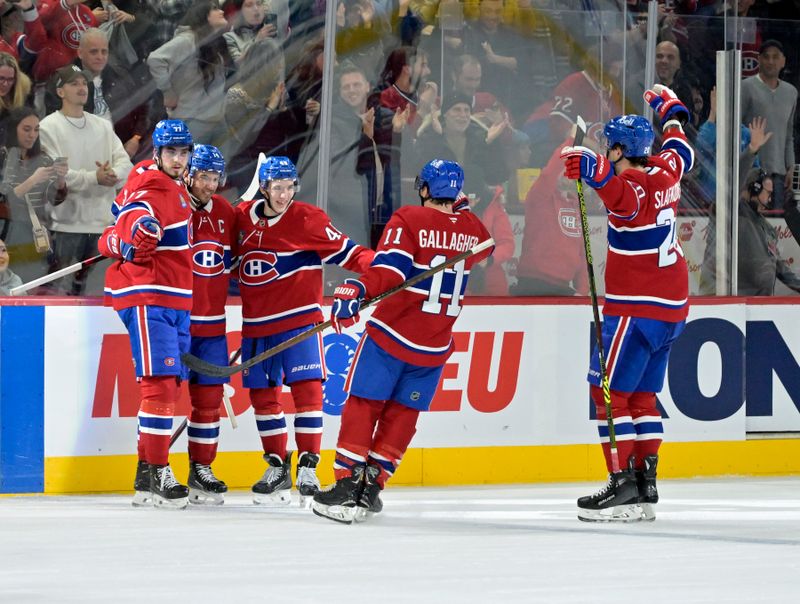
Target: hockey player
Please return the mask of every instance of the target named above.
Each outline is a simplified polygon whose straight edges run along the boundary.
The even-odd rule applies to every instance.
[[[188,488],[177,482],[169,465],[169,442],[180,381],[187,376],[179,356],[189,350],[189,328],[193,281],[191,245],[191,204],[183,179],[192,152],[192,136],[181,120],[162,120],[156,125],[153,135],[155,169],[144,169],[133,175],[130,183],[119,193],[115,207],[116,223],[104,232],[99,243],[100,253],[118,259],[106,270],[106,302],[118,312],[129,333],[137,377],[141,387],[141,402],[138,417],[138,462],[133,505],[152,504],[183,509],[188,504]]]
[[[688,311],[688,269],[677,235],[676,218],[682,176],[692,168],[695,156],[681,128],[690,115],[687,109],[669,88],[657,85],[643,95],[661,120],[665,140],[658,155],[650,156],[654,135],[650,122],[638,114],[615,117],[604,126],[607,151],[604,157],[585,147],[565,147],[562,152],[568,178],[581,179],[597,191],[608,212],[608,250],[605,281],[605,299],[602,337],[611,391],[611,405],[619,458],[625,467],[615,472],[611,464],[609,438],[597,349],[593,352],[588,376],[592,398],[596,407],[600,437],[610,474],[607,485],[596,494],[578,499],[578,517],[587,521],[631,521],[655,519],[652,504],[657,503],[656,470],[663,429],[655,395],[662,389],[670,348],[683,329]]]
[[[415,432],[419,413],[429,408],[445,363],[453,350],[452,327],[460,312],[470,268],[488,257],[491,251],[487,250],[394,295],[378,304],[358,345],[346,383],[349,394],[342,416],[334,466],[336,484],[315,494],[312,507],[315,514],[348,524],[382,510],[379,494],[395,471]],[[372,267],[357,279],[346,279],[335,291],[331,317],[337,329],[355,324],[361,300],[376,296],[412,277],[488,239],[490,234],[473,212],[454,212],[453,207],[463,184],[464,172],[456,162],[434,159],[423,167],[415,183],[422,206],[403,206],[393,214],[383,233]]]
[[[322,263],[336,264],[355,272],[365,271],[374,256],[373,251],[356,244],[334,227],[323,210],[293,199],[298,185],[296,167],[287,157],[269,157],[259,168],[260,198],[240,204],[236,208],[239,251],[241,258],[238,273],[243,314],[242,355],[244,361],[322,322]],[[318,335],[288,349],[243,372],[243,385],[248,388],[268,467],[262,478],[252,488],[255,503],[289,503],[291,485],[291,453],[287,453],[287,426],[279,397],[282,384],[289,384],[296,409],[294,424],[298,452],[297,487],[302,504],[320,488],[316,473],[322,434],[322,381],[326,379],[322,338]]]
[[[192,209],[193,240],[192,255],[194,275],[191,320],[191,354],[216,364],[228,364],[228,353],[226,335],[225,309],[232,262],[236,256],[235,211],[225,198],[215,194],[219,185],[224,184],[225,164],[223,156],[216,147],[209,145],[196,145],[192,154],[190,167],[186,177]],[[189,391],[192,409],[187,427],[190,467],[188,482],[190,504],[222,504],[228,487],[213,474],[211,465],[216,456],[220,424],[220,405],[223,395],[223,386],[230,378],[216,378],[189,371]]]

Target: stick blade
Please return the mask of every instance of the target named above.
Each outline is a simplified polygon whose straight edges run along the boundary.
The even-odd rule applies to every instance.
[[[586,124],[582,116],[578,115],[576,119],[576,132],[574,142],[574,146],[582,144],[583,140],[586,136],[587,130]]]
[[[190,369],[198,373],[213,377],[228,377],[237,371],[237,366],[218,366],[188,353],[181,354],[181,360],[184,365]]]

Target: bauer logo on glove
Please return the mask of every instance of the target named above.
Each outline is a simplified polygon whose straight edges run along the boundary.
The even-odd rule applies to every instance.
[[[670,120],[675,120],[681,125],[685,124],[690,118],[690,113],[688,109],[685,105],[669,87],[657,84],[643,94],[644,98],[659,117],[663,128]]]

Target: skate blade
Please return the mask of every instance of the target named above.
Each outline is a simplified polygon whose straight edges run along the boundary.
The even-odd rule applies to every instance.
[[[153,495],[154,506],[158,508],[167,509],[185,509],[188,504],[188,497],[186,497],[175,499],[167,499],[157,495]]]
[[[357,507],[354,517],[354,521],[357,523],[361,523],[365,522],[371,518],[375,513],[365,508],[361,507]]]
[[[198,489],[189,488],[189,503],[193,505],[220,506],[224,504],[224,493],[212,493]]]
[[[307,495],[299,494],[299,507],[302,509],[307,509],[311,508],[313,500],[313,494]]]
[[[356,511],[356,507],[334,506],[329,506],[313,501],[311,505],[311,508],[314,514],[347,525],[352,524]]]
[[[285,506],[291,504],[291,494],[289,489],[286,489],[269,494],[253,493],[253,501],[255,505],[278,506]]]
[[[146,491],[135,491],[133,499],[131,503],[133,507],[151,507],[154,505],[152,492]]]
[[[647,503],[640,504],[641,512],[641,518],[643,521],[650,522],[655,521],[656,517],[654,508],[653,504]]]
[[[598,510],[591,510],[578,508],[578,519],[585,522],[610,522],[629,523],[643,521],[643,512],[638,504],[626,504]]]

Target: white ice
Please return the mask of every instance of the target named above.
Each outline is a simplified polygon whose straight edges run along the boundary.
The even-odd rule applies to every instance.
[[[567,484],[514,487],[436,488],[388,488],[384,493],[384,512],[363,525],[341,526],[298,508],[269,509],[252,505],[247,492],[230,492],[223,507],[171,511],[131,508],[129,495],[0,497],[0,603],[122,602],[208,602],[369,603],[400,602],[473,603],[513,602],[562,603],[628,602],[653,603],[800,602],[800,477],[788,478],[661,481],[656,522],[621,525],[589,524],[576,520],[574,499],[597,489],[600,484]]]

